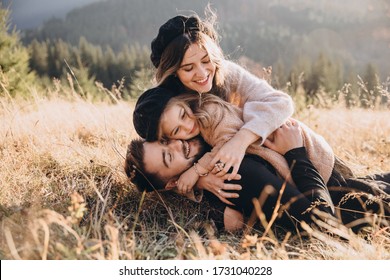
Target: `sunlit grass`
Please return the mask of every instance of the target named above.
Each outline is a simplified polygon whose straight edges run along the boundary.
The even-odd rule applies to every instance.
[[[136,135],[132,127],[132,102],[120,101],[114,104],[89,102],[78,98],[68,100],[58,97],[49,98],[37,97],[32,101],[11,100],[4,98],[0,99],[0,186],[0,213],[1,225],[0,258],[5,259],[240,259],[390,259],[390,229],[376,226],[375,220],[369,231],[356,235],[341,225],[335,224],[329,226],[330,235],[308,226],[306,237],[272,230],[265,235],[261,230],[249,230],[236,234],[216,233],[212,224],[207,221],[208,211],[207,205],[193,203],[175,195],[139,194],[128,181],[123,171],[124,157],[128,142]],[[335,153],[349,164],[358,175],[390,170],[390,126],[388,110],[345,109],[341,108],[325,109],[308,108],[295,116],[324,136],[334,149]]]

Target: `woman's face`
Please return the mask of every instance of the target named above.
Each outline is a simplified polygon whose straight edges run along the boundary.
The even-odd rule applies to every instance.
[[[186,88],[195,91],[199,93],[205,93],[210,91],[212,87],[213,79],[215,75],[216,68],[214,63],[212,63],[206,50],[202,48],[196,43],[190,45],[184,56],[183,60],[180,67],[176,73],[178,77]]]
[[[163,136],[169,139],[174,139],[187,140],[199,135],[200,132],[198,123],[195,117],[189,108],[185,108],[178,104],[173,104],[166,108],[163,113],[160,120],[160,131]]]

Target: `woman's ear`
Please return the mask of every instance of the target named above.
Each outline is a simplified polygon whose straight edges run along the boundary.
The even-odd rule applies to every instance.
[[[175,177],[174,179],[170,179],[165,186],[165,188],[163,189],[167,190],[171,190],[177,187],[177,180]]]

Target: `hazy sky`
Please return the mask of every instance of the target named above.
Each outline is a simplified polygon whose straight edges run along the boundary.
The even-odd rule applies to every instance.
[[[64,17],[66,14],[68,12],[74,8],[83,6],[90,3],[95,2],[102,1],[100,0],[0,0],[5,7],[10,7],[11,13],[11,22],[15,24],[20,29],[37,27],[45,21],[54,16],[57,17]]]

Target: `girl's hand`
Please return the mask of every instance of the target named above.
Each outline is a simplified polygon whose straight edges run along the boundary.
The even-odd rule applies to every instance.
[[[228,179],[229,181],[233,179],[235,175],[237,175],[239,168],[245,154],[247,147],[258,139],[259,137],[250,131],[246,129],[242,129],[237,132],[233,138],[232,138],[221,147],[212,160],[208,168],[213,174],[217,174],[219,176],[224,176],[228,172],[231,167],[234,167]]]
[[[191,191],[195,185],[199,178],[199,176],[195,171],[193,167],[191,167],[180,176],[176,183],[176,185],[179,191],[179,193],[183,195]]]
[[[226,174],[226,175],[222,177],[218,177],[215,175],[210,173],[204,177],[199,177],[197,184],[199,189],[203,189],[208,191],[212,193],[220,199],[224,203],[230,205],[234,205],[226,199],[228,198],[238,198],[239,196],[237,193],[229,192],[234,190],[238,191],[242,189],[241,185],[235,184],[228,184],[224,182],[230,174]],[[241,176],[238,174],[232,179],[237,180],[241,179]]]
[[[286,121],[283,125],[272,133],[273,138],[267,138],[264,143],[264,146],[277,152],[283,155],[287,152],[295,148],[302,147],[303,145],[303,139],[302,135],[301,128],[298,123],[294,120],[291,119]]]

